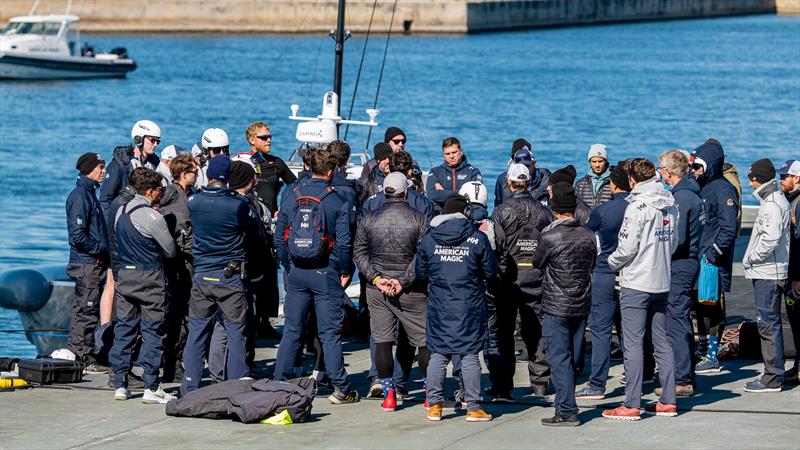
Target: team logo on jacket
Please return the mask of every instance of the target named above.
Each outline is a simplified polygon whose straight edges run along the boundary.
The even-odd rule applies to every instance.
[[[464,256],[469,256],[471,250],[467,247],[444,247],[437,244],[434,250],[434,255],[439,256],[440,262],[451,262],[464,263]]]
[[[726,204],[729,208],[730,207],[734,206],[734,202],[732,198],[728,198],[726,202]]]
[[[662,224],[664,227],[668,227],[670,224],[670,220],[668,218],[664,218]]]

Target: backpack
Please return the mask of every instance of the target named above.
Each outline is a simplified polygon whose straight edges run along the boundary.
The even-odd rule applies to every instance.
[[[321,202],[334,191],[329,187],[327,191],[321,198],[302,195],[297,197],[295,212],[285,233],[289,255],[294,264],[305,265],[325,262],[334,244],[328,231],[325,212]]]

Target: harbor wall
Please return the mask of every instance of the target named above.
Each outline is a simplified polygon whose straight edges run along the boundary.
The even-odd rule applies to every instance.
[[[374,31],[386,31],[391,20],[394,32],[441,33],[461,33],[632,21],[712,17],[745,14],[784,12],[800,9],[800,0],[396,0],[378,0],[373,16],[374,0],[347,0],[347,27],[356,33],[366,31],[372,18]],[[70,12],[81,17],[81,30],[95,32],[237,32],[300,33],[325,31],[335,27],[337,0],[74,0]],[[33,0],[0,0],[0,19],[4,22],[13,16],[28,14]],[[36,14],[60,14],[65,12],[69,0],[39,0]]]

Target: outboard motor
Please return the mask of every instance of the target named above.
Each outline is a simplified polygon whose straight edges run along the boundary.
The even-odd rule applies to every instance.
[[[92,46],[87,42],[86,41],[81,49],[81,56],[88,57],[93,57],[95,54],[95,50],[93,46]]]
[[[122,47],[118,47],[111,50],[110,53],[118,55],[119,59],[128,59],[129,55],[126,49]]]

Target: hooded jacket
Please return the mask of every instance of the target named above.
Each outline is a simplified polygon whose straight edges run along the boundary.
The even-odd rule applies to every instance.
[[[428,228],[428,219],[422,214],[412,209],[403,198],[389,198],[380,209],[365,216],[358,226],[354,243],[354,260],[360,272],[370,284],[377,276],[397,279],[406,291],[413,285],[412,291],[424,293],[424,285],[415,282],[414,259],[419,241]]]
[[[788,277],[791,214],[789,204],[774,180],[760,186],[753,194],[760,203],[759,209],[745,254],[742,262],[746,279],[755,279],[784,280]]]
[[[790,206],[791,220],[790,243],[789,281],[800,281],[800,223],[797,222],[800,221],[800,189],[796,189],[795,191],[785,194]]]
[[[75,188],[69,195],[66,202],[67,229],[69,238],[70,254],[69,263],[96,264],[100,261],[108,261],[107,229],[106,222],[95,194],[97,186],[96,182],[81,174],[77,179]]]
[[[672,260],[691,259],[697,259],[699,255],[701,233],[705,217],[703,203],[700,197],[700,187],[691,174],[687,175],[671,188],[672,193],[678,209],[679,216],[676,228],[678,236],[678,243],[673,255]]]
[[[663,293],[670,291],[671,261],[672,254],[677,244],[678,238],[675,228],[678,218],[678,212],[672,194],[663,188],[661,183],[653,178],[636,184],[626,199],[628,203],[618,237],[618,246],[608,259],[608,264],[611,269],[621,272],[620,286],[648,293]]]
[[[406,201],[409,206],[416,211],[422,213],[429,221],[436,216],[436,210],[432,202],[425,196],[417,192],[409,186],[407,193]],[[382,208],[387,198],[382,190],[367,199],[363,204],[359,212],[359,220],[364,218],[365,216]]]
[[[488,335],[488,325],[485,282],[498,271],[498,262],[485,234],[477,230],[462,213],[439,215],[432,221],[430,230],[423,236],[416,254],[416,277],[420,280],[429,280],[429,289],[426,344],[430,351],[448,355],[462,355],[479,353],[485,346]]]
[[[701,234],[699,258],[705,257],[711,263],[719,267],[722,287],[725,292],[730,291],[735,240],[738,233],[738,222],[739,198],[735,187],[723,177],[724,152],[720,144],[706,143],[696,149],[694,153],[696,157],[702,159],[706,165],[705,171],[697,180],[701,187],[700,197],[703,201],[706,220]]]
[[[549,179],[551,173],[548,169],[538,168],[532,172],[533,177],[531,184],[528,190],[530,191],[534,200],[538,201],[545,206],[549,206],[549,200],[547,190]],[[508,186],[507,171],[503,171],[498,177],[495,186],[495,195],[494,204],[495,208],[502,204],[504,200],[510,197],[511,192]]]
[[[112,155],[112,160],[106,168],[106,176],[100,190],[99,197],[100,204],[104,211],[107,210],[111,203],[128,183],[129,174],[137,167],[145,167],[155,171],[161,161],[155,153],[151,154],[143,164],[138,160],[133,157],[134,153],[133,146],[128,146],[119,146],[114,149]]]
[[[611,269],[608,264],[608,257],[616,250],[618,243],[618,235],[625,215],[625,211],[628,205],[626,199],[629,194],[628,192],[617,192],[610,202],[601,205],[594,209],[586,226],[590,230],[596,234],[600,249],[596,262],[595,270],[599,273],[615,273],[615,270]]]
[[[451,167],[446,163],[431,169],[426,184],[426,192],[431,201],[442,205],[449,196],[455,193],[457,194],[464,184],[471,181],[477,181],[482,182],[483,180],[480,170],[468,163],[466,156],[462,156],[461,162],[455,167]],[[435,186],[438,182],[444,189],[436,189]]]
[[[544,275],[542,286],[542,308],[543,312],[562,317],[584,318],[588,316],[591,305],[591,293],[592,273],[597,252],[594,234],[573,218],[556,220],[546,227],[542,233],[537,249],[533,256],[533,265],[543,271]]]
[[[610,186],[610,175],[615,166],[608,166],[605,172],[599,175],[596,174],[590,169],[587,174],[576,182],[574,188],[575,188],[576,196],[592,209],[611,200],[613,197]]]

